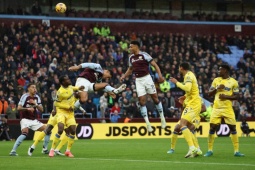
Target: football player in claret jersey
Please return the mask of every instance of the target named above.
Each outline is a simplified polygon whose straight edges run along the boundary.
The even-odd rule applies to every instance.
[[[75,102],[75,108],[79,108],[81,104],[86,102],[88,99],[88,92],[92,92],[96,91],[103,90],[108,93],[111,97],[116,98],[116,94],[120,93],[126,89],[126,84],[122,84],[121,86],[116,89],[110,86],[108,83],[102,82],[104,80],[109,79],[113,76],[110,70],[106,70],[102,69],[101,65],[96,63],[82,63],[82,64],[75,66],[68,67],[70,71],[78,71],[79,69],[83,69],[83,70],[79,75],[77,80],[75,86],[83,86],[85,87],[83,91],[79,91],[79,98],[80,99]]]
[[[176,84],[176,86],[180,88],[185,91],[185,99],[183,103],[184,107],[181,117],[180,122],[180,127],[183,135],[188,144],[189,148],[189,150],[185,157],[186,158],[193,157],[197,156],[198,149],[196,148],[194,143],[192,139],[193,138],[192,134],[188,128],[188,127],[192,125],[193,122],[199,122],[200,118],[199,115],[201,111],[201,106],[202,104],[201,99],[199,95],[199,92],[197,80],[195,75],[189,70],[190,68],[189,64],[184,62],[179,65],[179,72],[183,75],[184,79],[183,83],[179,82],[174,78],[170,77],[170,81]]]
[[[35,84],[30,84],[27,86],[28,92],[22,95],[18,104],[18,108],[17,109],[20,113],[21,122],[20,120],[21,130],[22,134],[18,137],[10,153],[10,156],[16,156],[18,155],[16,152],[17,149],[20,144],[21,144],[28,134],[29,130],[30,129],[34,131],[43,131],[46,127],[46,125],[45,125],[36,119],[37,111],[42,112],[43,112],[43,108],[42,106],[40,97],[35,93],[37,93]]]
[[[157,64],[149,54],[145,52],[140,51],[140,43],[137,41],[131,41],[129,48],[131,55],[129,58],[128,69],[125,74],[121,75],[121,80],[123,80],[127,77],[134,73],[135,77],[136,77],[135,81],[138,98],[140,106],[140,111],[142,116],[143,116],[147,126],[148,131],[152,133],[153,129],[150,124],[147,112],[146,103],[147,94],[149,94],[156,105],[156,108],[159,113],[161,120],[161,128],[165,130],[166,124],[165,118],[164,116],[162,104],[159,99],[158,97],[156,88],[152,78],[149,73],[149,66],[152,65],[155,69],[158,75],[158,80],[159,84],[164,82],[164,78],[162,76],[160,69]]]
[[[61,85],[57,92],[57,96],[54,105],[56,107],[57,115],[58,131],[55,135],[53,140],[51,149],[49,155],[51,157],[52,157],[56,154],[54,152],[62,134],[65,126],[67,127],[69,132],[67,148],[65,152],[65,155],[69,157],[74,157],[72,153],[71,152],[71,148],[74,142],[76,126],[76,123],[74,115],[74,104],[75,102],[74,91],[80,90],[84,90],[84,86],[79,86],[79,87],[71,85],[71,81],[68,76],[64,75],[65,76],[60,76],[59,81]]]
[[[224,118],[225,122],[229,127],[231,135],[231,139],[234,147],[234,156],[241,157],[245,155],[239,152],[239,143],[236,128],[236,122],[235,115],[233,110],[232,103],[233,100],[237,100],[239,96],[239,86],[237,81],[233,78],[229,76],[230,67],[226,64],[224,64],[219,67],[219,72],[218,70],[219,77],[215,78],[213,81],[211,86],[209,90],[209,96],[214,96],[214,102],[212,112],[210,119],[210,127],[208,139],[208,151],[204,156],[208,157],[213,155],[213,145],[217,128],[221,123],[221,119]]]

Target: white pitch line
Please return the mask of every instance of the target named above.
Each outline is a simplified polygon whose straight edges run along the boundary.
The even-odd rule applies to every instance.
[[[201,165],[202,164],[209,165],[213,165],[230,166],[240,166],[251,167],[255,167],[255,164],[241,164],[227,163],[223,163],[201,162],[194,162],[176,161],[168,161],[150,160],[141,160],[123,159],[114,159],[96,158],[81,158],[83,157],[77,158],[78,157],[74,158],[70,158],[69,160],[87,160],[104,161],[115,161],[120,162],[118,161],[129,162],[139,162],[156,163],[166,163],[183,164],[197,164]],[[43,157],[28,157],[27,155],[27,158],[32,159],[43,159],[41,158],[48,159],[53,159],[55,158]],[[0,156],[0,158],[10,158],[10,156]],[[63,157],[57,156],[57,159],[61,158],[65,158]],[[194,159],[196,159],[195,157]]]

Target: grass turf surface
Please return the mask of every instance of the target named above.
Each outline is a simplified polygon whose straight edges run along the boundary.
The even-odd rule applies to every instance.
[[[227,169],[236,170],[255,170],[255,146],[254,148],[255,138],[239,138],[240,146],[240,151],[245,154],[245,157],[233,157],[233,146],[230,138],[224,138],[216,138],[214,146],[214,155],[210,157],[184,158],[184,157],[188,150],[188,146],[183,138],[178,139],[175,153],[170,155],[166,153],[170,146],[170,139],[138,139],[116,140],[81,140],[75,141],[72,150],[75,158],[71,158],[56,156],[53,158],[49,158],[48,155],[43,155],[41,152],[42,143],[39,143],[31,158],[27,154],[28,147],[32,144],[32,141],[24,141],[18,149],[17,152],[20,156],[14,157],[8,156],[14,142],[0,142],[0,169],[9,169],[13,170],[17,169],[22,170],[28,170],[32,169],[39,170],[59,170],[68,169],[73,170],[80,169],[95,170],[102,169],[106,170],[110,169],[113,170],[117,169],[126,170],[151,170],[155,169],[159,170],[168,169],[191,170],[196,169],[205,170],[229,170]],[[205,153],[207,149],[207,138],[199,138],[199,142],[202,150]]]

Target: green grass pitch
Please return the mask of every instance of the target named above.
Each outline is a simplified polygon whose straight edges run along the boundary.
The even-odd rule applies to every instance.
[[[170,146],[170,139],[138,139],[116,140],[76,140],[73,146],[72,151],[76,158],[71,158],[56,156],[54,158],[50,158],[46,155],[41,154],[42,143],[39,143],[31,158],[27,154],[28,147],[32,144],[32,141],[24,141],[18,149],[17,152],[20,156],[14,157],[8,156],[14,142],[0,141],[0,169],[11,170],[61,170],[78,170],[82,169],[91,170],[97,170],[101,169],[106,170],[163,170],[168,169],[172,170],[176,169],[181,170],[231,170],[255,170],[255,138],[251,137],[240,137],[240,151],[245,154],[245,157],[233,157],[233,147],[230,138],[215,138],[214,155],[211,157],[184,158],[184,157],[188,150],[187,144],[183,138],[178,139],[175,153],[171,155],[166,153]],[[199,138],[199,142],[203,152],[205,153],[207,149],[207,138]]]

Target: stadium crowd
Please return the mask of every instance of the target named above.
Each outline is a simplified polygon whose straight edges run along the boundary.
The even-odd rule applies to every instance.
[[[162,34],[158,32],[154,34],[147,34],[112,32],[106,24],[101,25],[95,23],[95,27],[89,28],[76,24],[71,27],[64,24],[47,26],[46,23],[35,25],[31,20],[27,23],[20,22],[7,25],[2,22],[0,26],[0,37],[2,37],[0,44],[0,95],[1,99],[0,106],[0,114],[5,114],[10,118],[18,118],[17,110],[15,113],[15,108],[22,94],[26,91],[26,87],[29,82],[35,82],[37,86],[37,90],[41,98],[45,113],[50,113],[52,109],[53,100],[60,85],[58,79],[60,75],[67,74],[74,84],[79,72],[70,72],[67,68],[71,66],[85,62],[92,62],[101,64],[103,68],[112,70],[114,74],[112,78],[109,82],[113,87],[117,87],[121,84],[120,77],[127,70],[129,53],[128,47],[131,40],[137,40],[141,42],[141,50],[150,54],[158,64],[167,81],[170,76],[176,77],[181,81],[182,78],[178,72],[178,65],[182,62],[186,61],[191,63],[191,69],[197,76],[201,96],[210,101],[213,101],[206,95],[213,80],[217,75],[218,67],[223,61],[217,57],[217,54],[227,53],[231,53],[228,46],[236,46],[240,49],[247,51],[241,58],[237,65],[237,70],[233,65],[231,68],[231,75],[238,80],[240,87],[240,100],[232,103],[237,117],[240,121],[242,117],[251,117],[255,116],[255,83],[254,79],[255,75],[255,37],[248,36],[212,35],[187,35],[183,33],[172,34],[174,33]],[[87,103],[83,106],[88,113],[92,113],[93,118],[98,117],[98,111],[105,112],[106,116],[115,116],[117,111],[121,116],[128,117],[141,117],[138,108],[134,80],[132,75],[123,82],[127,84],[127,90],[121,94],[114,100],[102,92],[91,94]],[[161,92],[159,89],[159,96],[164,108],[165,116],[169,118],[180,118],[180,106],[177,101],[177,97],[181,96],[181,91],[171,84],[171,92]],[[147,106],[150,117],[157,117],[153,103],[148,96]],[[150,72],[156,83],[158,78],[152,66]],[[115,108],[118,103],[120,110]],[[109,113],[114,109],[114,114]]]

